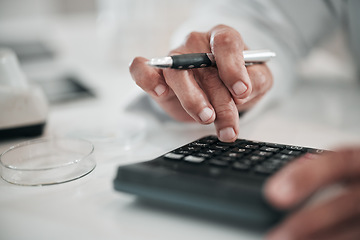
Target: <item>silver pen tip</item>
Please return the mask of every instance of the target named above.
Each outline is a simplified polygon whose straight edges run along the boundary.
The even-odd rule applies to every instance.
[[[173,62],[172,58],[170,57],[165,57],[161,58],[153,58],[146,62],[149,66],[161,68],[168,68],[172,66]]]

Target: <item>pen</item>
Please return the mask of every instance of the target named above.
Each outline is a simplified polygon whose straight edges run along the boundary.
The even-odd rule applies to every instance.
[[[189,54],[176,55],[160,58],[152,58],[146,63],[150,66],[160,68],[169,68],[187,70],[185,69],[201,68],[208,67],[216,65],[215,59],[212,53],[193,53]],[[272,58],[276,56],[276,54],[269,50],[243,50],[243,55],[245,62],[246,66],[258,63],[262,63],[268,61]]]

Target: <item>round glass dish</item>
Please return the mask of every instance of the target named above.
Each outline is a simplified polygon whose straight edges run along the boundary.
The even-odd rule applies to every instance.
[[[43,138],[24,142],[11,147],[0,155],[1,177],[6,181],[14,184],[35,186],[36,185],[46,185],[57,184],[71,181],[82,177],[89,173],[95,168],[96,164],[93,154],[94,150],[93,144],[86,140],[70,138],[58,139],[47,139]]]

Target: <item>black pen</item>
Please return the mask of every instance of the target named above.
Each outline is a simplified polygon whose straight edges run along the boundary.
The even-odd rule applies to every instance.
[[[215,59],[212,53],[193,53],[189,54],[176,55],[160,58],[152,58],[146,63],[150,66],[160,68],[169,68],[187,70],[185,69],[201,68],[215,66],[216,64]],[[276,54],[269,50],[243,50],[243,55],[245,62],[246,66],[258,63],[262,63],[268,61],[272,58],[276,56]]]

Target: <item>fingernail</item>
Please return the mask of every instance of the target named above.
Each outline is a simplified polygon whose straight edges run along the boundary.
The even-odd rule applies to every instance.
[[[156,86],[154,90],[157,95],[160,96],[166,91],[166,87],[164,85],[160,84]]]
[[[212,117],[213,113],[213,112],[209,107],[205,107],[199,114],[199,118],[200,118],[202,122],[206,122]]]
[[[234,92],[237,96],[241,96],[242,94],[246,92],[247,88],[247,87],[243,82],[239,81],[235,83],[232,87]]]
[[[219,139],[220,141],[224,141],[224,142],[233,140],[236,136],[234,129],[231,127],[226,127],[228,128],[221,129],[219,132]]]

